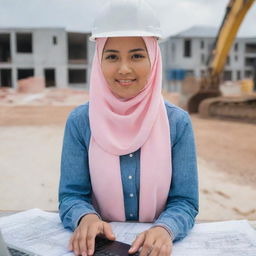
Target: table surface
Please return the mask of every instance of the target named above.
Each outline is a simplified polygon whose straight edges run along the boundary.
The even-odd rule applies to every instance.
[[[18,211],[6,211],[0,210],[0,217],[2,217],[14,214],[20,212]],[[256,220],[249,220],[250,225],[256,230]],[[211,222],[215,222],[215,221],[217,222],[218,220],[213,221],[211,220],[212,221],[202,220],[198,220],[195,222],[200,223]],[[52,211],[56,213],[58,212],[54,211]],[[224,220],[220,220],[218,221],[222,221]]]

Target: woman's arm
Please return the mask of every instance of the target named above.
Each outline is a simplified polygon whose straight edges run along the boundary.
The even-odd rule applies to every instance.
[[[61,160],[61,173],[59,189],[59,211],[60,217],[63,223],[64,227],[75,230],[82,216],[91,213],[98,215],[93,206],[92,207],[91,196],[92,191],[88,163],[88,152],[85,143],[86,138],[85,134],[86,129],[89,129],[85,119],[85,115],[77,115],[85,106],[81,106],[71,112],[68,118],[65,129]],[[82,120],[80,116],[84,117]]]
[[[176,126],[176,135],[172,147],[172,180],[168,198],[166,208],[155,222],[153,226],[163,226],[171,235],[173,240],[178,240],[186,236],[189,230],[193,227],[196,216],[198,212],[198,180],[197,167],[196,154],[193,130],[189,115],[185,111]]]

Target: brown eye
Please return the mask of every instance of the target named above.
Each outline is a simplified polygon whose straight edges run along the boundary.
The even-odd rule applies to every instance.
[[[146,57],[140,54],[135,54],[131,57],[134,59],[139,59],[144,58]]]
[[[106,59],[111,60],[116,60],[117,58],[117,56],[113,54],[109,55],[106,57]]]

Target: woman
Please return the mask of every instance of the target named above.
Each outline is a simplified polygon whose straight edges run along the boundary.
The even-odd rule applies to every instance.
[[[153,18],[152,10],[142,1],[114,0],[106,7],[98,20],[103,27],[97,26],[92,36],[96,41],[95,55],[93,62],[90,85],[90,102],[73,110],[67,121],[63,145],[59,194],[59,204],[60,215],[65,227],[75,231],[70,241],[70,250],[74,251],[76,255],[93,255],[96,235],[102,234],[111,240],[116,239],[107,221],[127,221],[153,222],[152,228],[140,234],[133,243],[129,253],[134,253],[140,249],[140,255],[159,255],[164,256],[170,255],[173,241],[183,238],[193,226],[195,217],[198,211],[198,189],[196,159],[193,133],[191,124],[188,114],[181,109],[163,100],[161,93],[162,70],[160,50],[158,45],[159,29],[157,20]],[[139,26],[132,24],[130,28],[124,22],[126,10],[129,10],[129,20]],[[110,19],[114,20],[114,26],[108,27]]]

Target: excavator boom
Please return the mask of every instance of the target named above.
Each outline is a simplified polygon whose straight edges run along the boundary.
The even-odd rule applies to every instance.
[[[218,32],[214,45],[208,60],[208,68],[206,74],[202,79],[200,83],[200,87],[199,91],[190,98],[188,102],[188,111],[191,113],[196,113],[200,110],[203,112],[202,116],[211,116],[210,105],[214,103],[215,106],[218,106],[217,116],[219,116],[221,112],[221,104],[217,104],[222,100],[220,89],[221,76],[226,62],[227,57],[234,41],[236,37],[238,30],[248,11],[251,7],[255,0],[230,0],[228,5],[226,9],[226,12],[221,25]],[[241,108],[242,103],[241,96],[238,101],[240,105],[240,110],[239,119],[243,116]],[[201,104],[204,106],[198,107],[202,102],[208,98],[211,98],[207,103]],[[245,109],[248,109],[247,102],[247,97],[244,98]],[[232,105],[230,100],[226,101],[225,99],[225,104]],[[225,109],[230,109],[233,114],[234,110],[230,106]],[[253,101],[254,103],[253,97],[249,101],[251,105]],[[218,100],[213,98],[218,96]],[[233,98],[234,103],[237,101]],[[255,97],[255,103],[256,101],[256,95]],[[255,115],[255,121],[256,119],[256,113]]]

